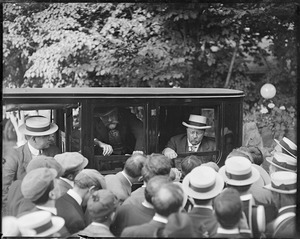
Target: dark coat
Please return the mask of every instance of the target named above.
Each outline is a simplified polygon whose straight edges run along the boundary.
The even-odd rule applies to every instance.
[[[165,227],[165,225],[164,223],[152,220],[150,222],[142,224],[142,225],[133,226],[125,228],[121,234],[121,237],[142,237],[140,238],[147,237],[154,237],[154,236],[158,229]]]
[[[72,197],[67,193],[62,196],[56,200],[55,206],[57,209],[57,216],[59,216],[65,219],[65,225],[70,234],[73,234],[83,229],[87,226],[84,219],[84,213],[82,208],[73,197]]]
[[[4,156],[4,162],[2,172],[2,204],[6,203],[8,190],[12,182],[16,180],[23,179],[26,173],[26,168],[28,164],[31,160],[32,159],[32,155],[29,149],[28,143],[27,143],[17,148],[13,148],[8,154]],[[56,146],[52,144],[49,148],[45,149],[43,149],[43,155],[54,157],[57,154],[61,153],[60,149]]]
[[[144,151],[144,136],[143,123],[133,114],[127,110],[119,109],[118,113],[118,117],[119,123],[116,128],[120,133],[120,135],[124,150],[118,154],[132,153],[132,151]],[[95,117],[94,132],[94,137],[103,142],[109,144],[109,130],[105,126],[99,117]],[[119,153],[114,152],[115,155]],[[113,149],[115,147],[112,145]]]

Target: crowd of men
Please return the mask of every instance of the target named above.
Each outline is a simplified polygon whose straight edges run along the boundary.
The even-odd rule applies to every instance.
[[[2,236],[47,237],[75,237],[79,238],[98,237],[146,237],[249,238],[253,237],[282,238],[296,238],[297,145],[286,137],[276,141],[276,146],[271,157],[265,158],[257,147],[241,147],[233,150],[228,156],[223,167],[219,167],[213,162],[207,162],[200,157],[193,155],[188,156],[181,161],[181,173],[174,166],[172,159],[176,156],[176,138],[171,140],[164,152],[147,155],[138,152],[133,154],[128,158],[122,171],[115,174],[103,175],[95,169],[87,169],[88,159],[77,152],[60,152],[49,144],[49,135],[57,131],[57,126],[41,117],[32,117],[20,128],[27,136],[28,141],[25,145],[13,150],[3,166],[3,200],[6,210],[2,218]],[[203,118],[192,116],[186,126],[198,138],[197,130],[207,127]],[[269,170],[265,170],[261,165],[265,160],[270,165]],[[205,142],[206,147],[214,147],[208,138]],[[142,186],[133,190],[134,184],[143,182]],[[201,142],[197,142],[197,150],[201,148]]]

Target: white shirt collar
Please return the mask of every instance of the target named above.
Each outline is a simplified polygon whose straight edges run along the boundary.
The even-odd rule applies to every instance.
[[[219,234],[239,234],[239,230],[238,228],[230,229],[225,229],[221,227],[218,227],[217,232]]]
[[[60,179],[71,185],[73,188],[74,186],[74,182],[66,178],[60,177]]]
[[[91,225],[95,226],[99,226],[107,228],[109,231],[109,227],[107,225],[100,223],[96,222],[92,222]]]
[[[55,215],[57,215],[57,209],[54,207],[48,207],[36,205],[37,208],[44,211],[48,211]]]
[[[154,208],[153,205],[152,205],[147,201],[145,199],[142,203],[142,204],[144,207],[153,209]]]
[[[193,207],[196,208],[207,208],[213,210],[213,207],[210,205],[205,206],[207,205],[196,205],[195,203]]]
[[[39,154],[39,150],[30,145],[30,142],[28,142],[28,146],[30,151],[33,156],[38,156]]]
[[[167,218],[160,215],[156,213],[155,214],[153,218],[154,221],[157,221],[162,223],[167,224],[168,220]]]
[[[131,187],[132,185],[132,184],[128,177],[124,171],[121,171],[121,172],[127,180],[129,183]]]
[[[72,189],[69,189],[67,192],[70,196],[76,200],[79,205],[81,205],[82,201],[82,199],[80,195]]]
[[[196,145],[192,145],[188,139],[188,146],[189,148],[193,146],[194,146],[198,147],[196,148],[198,151],[199,145],[200,147],[201,141],[200,143]]]

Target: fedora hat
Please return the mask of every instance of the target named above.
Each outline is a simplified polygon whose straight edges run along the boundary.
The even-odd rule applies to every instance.
[[[284,194],[295,194],[297,190],[297,175],[295,172],[283,171],[278,171],[271,174],[271,184],[266,185],[263,187],[269,190]]]
[[[259,171],[255,168],[253,166],[249,159],[245,157],[241,156],[232,156],[234,157],[227,158],[225,162],[225,165],[220,168],[219,173],[227,184],[235,186],[243,186],[252,184],[257,181],[260,177],[260,175]]]
[[[274,140],[277,144],[278,145],[281,147],[283,151],[282,152],[290,155],[296,158],[297,156],[297,145],[287,138],[285,137],[284,137],[279,141],[275,139]]]
[[[25,119],[25,123],[20,126],[19,129],[20,132],[26,135],[35,136],[41,136],[50,135],[54,133],[58,130],[58,126],[54,123],[51,123],[49,119],[43,116],[38,116],[40,115],[36,116],[31,116]]]
[[[81,154],[77,152],[63,152],[65,153],[58,154],[54,156],[54,158],[62,167],[65,171],[66,172],[72,172],[79,171],[83,169],[87,166],[88,162],[88,159]]]
[[[18,218],[18,225],[21,232],[22,236],[33,236],[38,237],[36,236],[43,237],[50,236],[55,233],[59,231],[64,225],[65,224],[65,220],[63,218],[55,216],[51,216],[51,213],[47,211],[35,211],[37,212],[32,212],[24,215]]]
[[[267,160],[269,163],[283,170],[296,172],[297,170],[297,159],[287,154],[280,152],[274,152],[274,156],[272,157],[268,157]]]
[[[212,127],[210,126],[208,126],[207,123],[207,118],[204,116],[191,114],[189,117],[189,121],[186,123],[187,122],[182,122],[183,125],[189,128],[202,129],[207,129]]]
[[[218,195],[223,189],[224,185],[224,182],[221,176],[212,168],[208,166],[202,166],[202,165],[195,168],[188,174],[184,177],[182,184],[185,193],[189,196],[196,199],[211,199]]]

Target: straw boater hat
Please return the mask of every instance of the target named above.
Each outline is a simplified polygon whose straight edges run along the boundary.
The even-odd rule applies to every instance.
[[[277,144],[278,145],[282,148],[283,151],[281,152],[286,153],[296,158],[297,156],[297,145],[292,142],[292,141],[285,137],[283,137],[282,140],[279,141],[275,139],[274,140]]]
[[[287,171],[291,171],[296,172],[297,170],[297,159],[284,153],[278,152],[274,152],[274,156],[272,157],[267,158],[267,161],[271,164],[283,170]]]
[[[51,216],[51,213],[47,211],[35,211],[37,212],[32,212],[24,215],[19,218],[18,219],[18,225],[21,232],[22,236],[26,236],[43,237],[50,236],[55,233],[59,231],[64,225],[65,224],[65,220],[63,218],[55,216]]]
[[[221,176],[212,168],[208,166],[199,166],[195,168],[192,171],[184,177],[182,184],[185,193],[189,196],[196,199],[211,199],[218,195],[223,189],[224,185],[224,182]]]
[[[269,190],[284,194],[295,194],[297,190],[297,174],[294,172],[282,171],[278,171],[271,174],[271,183],[263,187]]]
[[[51,123],[49,119],[43,116],[29,116],[25,121],[25,123],[20,126],[19,129],[20,132],[26,135],[35,136],[41,136],[50,135],[54,133],[58,130],[58,126],[54,123]]]
[[[227,158],[225,162],[225,165],[220,168],[219,173],[227,184],[235,186],[244,186],[252,184],[257,181],[260,177],[259,171],[255,168],[253,166],[249,159],[245,157],[241,156],[232,156],[234,157]]]
[[[183,125],[189,128],[202,129],[207,129],[212,127],[210,126],[208,126],[207,123],[207,118],[203,116],[199,115],[195,115],[191,114],[189,117],[189,121],[186,123],[187,122],[182,122]]]

